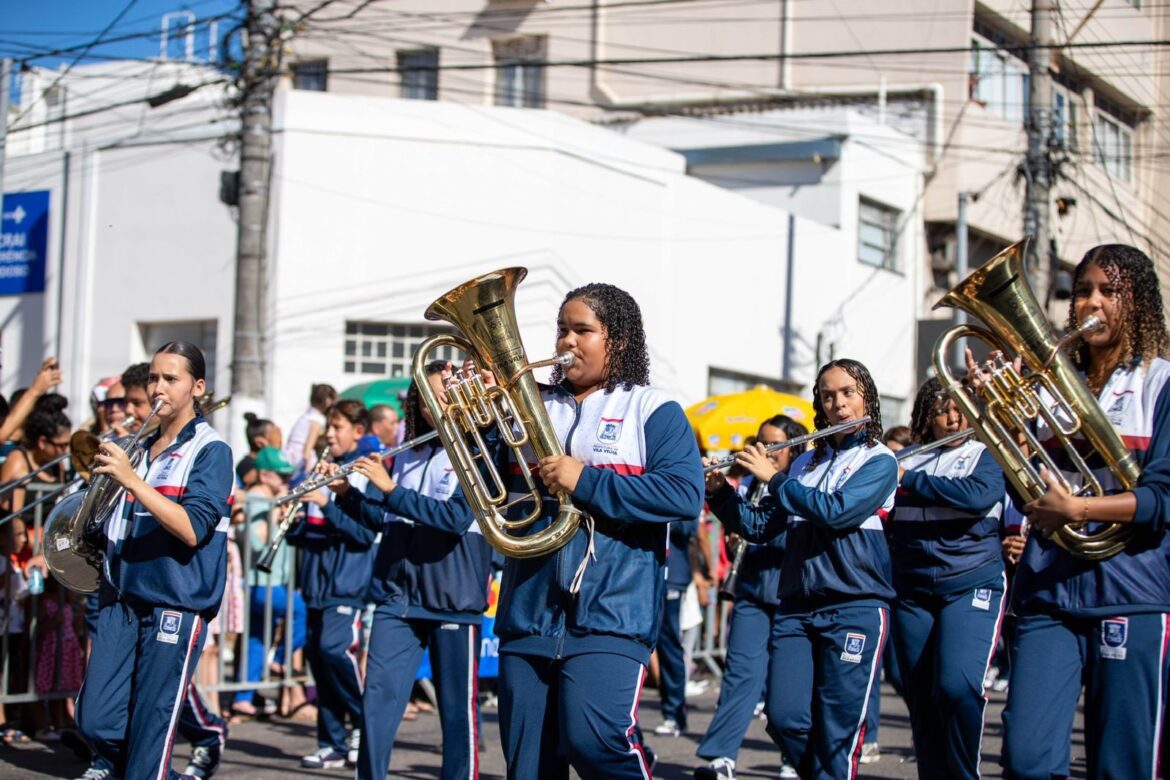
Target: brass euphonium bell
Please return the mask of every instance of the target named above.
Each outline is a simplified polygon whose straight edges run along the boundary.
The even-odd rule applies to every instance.
[[[1063,339],[1059,338],[1027,282],[1023,267],[1024,239],[999,253],[955,287],[935,307],[958,307],[983,321],[987,327],[964,325],[947,330],[935,346],[934,366],[947,391],[1025,501],[1039,499],[1048,489],[1033,457],[1070,492],[1079,496],[1104,495],[1104,489],[1076,445],[1075,437],[1086,441],[1125,491],[1136,485],[1141,471],[1132,452],[1127,449],[1065,351],[1066,343],[1096,326],[1090,322]],[[1120,553],[1133,535],[1131,524],[1094,523],[1100,530],[1089,530],[1081,524],[1063,525],[1052,538],[1072,555],[1089,560],[1102,560]],[[954,340],[965,337],[978,338],[1003,354],[991,368],[991,377],[976,390],[980,405],[952,373],[947,362]],[[1082,479],[1080,487],[1071,485],[1029,427],[1033,421],[1044,421]],[[1011,361],[1018,355],[1025,369],[1017,373]],[[1027,452],[1019,444],[1020,437],[1026,442]]]
[[[516,266],[477,277],[449,291],[431,304],[424,316],[429,320],[445,320],[455,326],[464,336],[438,335],[421,344],[413,360],[413,380],[434,421],[440,438],[451,459],[457,477],[486,541],[504,555],[524,559],[547,554],[568,543],[579,527],[583,515],[565,491],[556,494],[560,504],[556,518],[549,527],[523,536],[509,533],[529,528],[543,513],[543,498],[526,465],[526,450],[530,448],[536,459],[565,454],[560,441],[544,406],[532,369],[572,362],[571,354],[529,364],[517,327],[514,304],[515,290],[528,271]],[[450,346],[464,352],[474,361],[477,371],[457,377],[447,388],[448,403],[445,408],[432,390],[425,372],[429,354],[440,346]],[[520,499],[509,500],[508,486],[491,459],[480,431],[495,427],[504,443],[512,450],[528,490]],[[509,508],[532,501],[535,505],[525,518],[508,520],[503,516]],[[481,376],[487,370],[493,374],[498,384],[486,387]]]

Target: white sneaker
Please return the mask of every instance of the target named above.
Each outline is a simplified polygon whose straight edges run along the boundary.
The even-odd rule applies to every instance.
[[[348,740],[347,763],[350,766],[356,766],[358,761],[361,737],[361,730],[354,728],[351,733]]]
[[[685,697],[690,698],[701,696],[707,689],[710,682],[706,679],[688,680],[685,687]]]
[[[779,777],[785,780],[795,779],[799,777],[795,767],[784,758],[781,765]]]
[[[84,774],[76,780],[106,780],[112,776],[110,770],[103,768],[89,767]]]
[[[301,759],[301,763],[303,767],[314,769],[338,769],[345,766],[347,758],[346,754],[336,751],[330,747],[323,747],[313,754],[306,756]]]
[[[879,762],[881,757],[880,750],[878,743],[863,743],[862,750],[859,760],[861,764],[869,764]]]
[[[682,732],[677,722],[673,719],[667,719],[653,730],[656,735],[663,736],[679,737]]]

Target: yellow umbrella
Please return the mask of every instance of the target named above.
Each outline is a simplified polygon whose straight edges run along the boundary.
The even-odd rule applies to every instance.
[[[713,396],[686,409],[686,415],[699,438],[700,445],[707,450],[723,450],[740,449],[747,438],[755,435],[761,423],[778,414],[784,414],[805,425],[811,432],[813,425],[814,413],[811,403],[799,397],[761,385],[752,389],[737,393]]]

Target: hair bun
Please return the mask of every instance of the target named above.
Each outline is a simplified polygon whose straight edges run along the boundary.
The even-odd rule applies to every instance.
[[[244,413],[243,417],[248,424],[253,424],[257,423],[259,419],[257,415],[250,411]]]

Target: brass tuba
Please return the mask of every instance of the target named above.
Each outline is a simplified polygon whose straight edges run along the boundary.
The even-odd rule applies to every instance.
[[[987,327],[964,325],[947,330],[936,344],[933,361],[937,373],[948,392],[1019,493],[1027,501],[1038,499],[1048,490],[1039,469],[1018,442],[1024,440],[1030,453],[1071,493],[1082,496],[1103,495],[1103,488],[1077,447],[1074,437],[1085,440],[1125,490],[1135,486],[1141,471],[1064,350],[1067,343],[1100,326],[1094,317],[1063,339],[1058,338],[1043,309],[1027,284],[1022,262],[1026,238],[999,253],[955,287],[936,306],[957,307],[980,319]],[[1094,523],[1095,531],[1082,524],[1064,525],[1053,536],[1053,540],[1072,555],[1087,560],[1103,560],[1121,552],[1132,536],[1131,524]],[[982,408],[950,371],[947,361],[955,339],[974,336],[1000,352],[989,361],[990,377],[975,391]],[[1029,422],[1043,420],[1082,478],[1082,486],[1074,489],[1030,429]],[[1017,373],[1011,358],[1019,355],[1026,370]]]
[[[543,499],[526,464],[525,448],[530,447],[537,459],[565,454],[545,407],[531,370],[550,365],[572,363],[573,357],[567,354],[529,364],[517,327],[514,304],[515,290],[528,271],[518,266],[484,275],[458,286],[434,301],[424,314],[428,320],[444,320],[454,325],[464,336],[438,335],[421,344],[413,360],[413,380],[434,421],[441,441],[451,459],[457,477],[486,541],[504,555],[517,558],[539,557],[565,546],[577,531],[583,516],[566,492],[558,492],[559,508],[555,521],[547,528],[523,536],[511,533],[529,528],[542,514]],[[459,373],[446,387],[448,404],[445,410],[429,384],[425,369],[431,352],[441,346],[452,346],[470,356],[477,370]],[[509,500],[509,492],[485,445],[482,431],[495,426],[501,439],[512,451],[529,491],[517,499]],[[508,520],[504,515],[509,508],[532,500],[536,506],[523,518]],[[488,387],[480,376],[485,370],[494,374],[497,384]]]
[[[125,489],[110,477],[103,475],[90,476],[94,460],[102,442],[88,432],[77,432],[70,442],[75,452],[74,461],[75,470],[89,481],[89,488],[68,495],[54,506],[44,523],[44,557],[50,573],[66,587],[78,593],[88,594],[98,591],[104,552],[89,542],[91,534],[104,526],[118,506]],[[119,439],[116,443],[126,451],[132,468],[136,470],[145,455],[144,438],[151,429],[151,423],[164,403],[160,399],[154,405],[150,414],[134,434]]]

